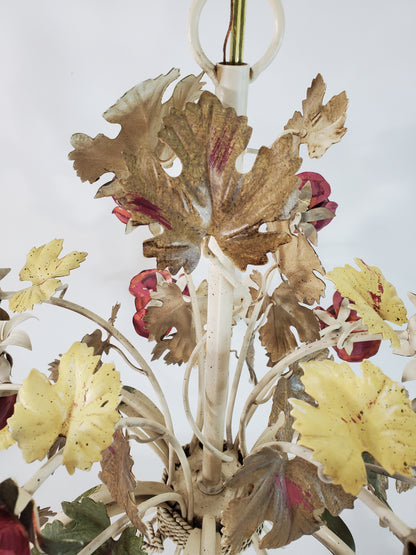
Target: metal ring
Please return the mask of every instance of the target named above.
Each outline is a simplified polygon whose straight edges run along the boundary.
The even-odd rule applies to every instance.
[[[206,55],[201,45],[199,37],[199,24],[202,10],[208,0],[193,0],[189,13],[187,31],[191,51],[195,59],[198,64],[212,80],[216,85],[218,82],[216,75],[216,65],[212,63]],[[284,32],[284,14],[281,0],[268,0],[272,10],[274,24],[271,42],[265,53],[250,69],[250,81],[254,81],[272,62],[280,48]]]

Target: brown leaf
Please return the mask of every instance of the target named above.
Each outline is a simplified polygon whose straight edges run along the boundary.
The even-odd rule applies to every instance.
[[[39,525],[42,527],[44,525],[49,521],[49,518],[55,516],[57,513],[54,511],[48,506],[49,507],[39,508],[38,509]]]
[[[303,116],[300,112],[296,111],[285,127],[286,130],[292,130],[299,135],[301,143],[307,144],[309,156],[313,158],[321,157],[331,145],[339,142],[346,132],[345,123],[348,100],[344,92],[332,97],[326,105],[322,104],[326,89],[326,85],[322,77],[319,73],[308,89],[306,99],[302,102]]]
[[[59,369],[60,359],[53,359],[55,360],[48,364],[48,369],[50,373],[49,378],[52,381],[56,383],[58,381],[59,375]]]
[[[305,534],[311,534],[319,528],[321,523],[318,516],[326,507],[334,517],[345,507],[352,508],[354,497],[346,494],[341,487],[321,482],[317,476],[316,469],[312,464],[296,457],[290,460],[269,447],[264,447],[261,451],[246,458],[243,466],[225,485],[239,491],[239,495],[230,502],[224,511],[222,521],[223,526],[224,544],[230,547],[230,554],[239,553],[245,540],[249,538],[266,519],[273,524],[271,531],[266,534],[259,544],[262,549],[283,547]]]
[[[144,523],[140,517],[134,500],[134,492],[136,488],[136,481],[131,470],[134,462],[130,454],[130,446],[127,438],[119,428],[114,434],[113,439],[113,443],[102,452],[101,466],[102,470],[99,474],[99,477],[109,490],[113,498],[124,510],[133,524],[139,530],[146,535],[146,528]]]
[[[135,155],[140,148],[156,153],[166,161],[171,157],[171,152],[158,138],[158,134],[162,126],[162,119],[169,111],[172,106],[182,108],[187,101],[193,100],[199,96],[202,84],[200,81],[202,76],[188,76],[177,84],[172,96],[166,103],[162,104],[162,98],[168,86],[179,77],[179,70],[173,69],[166,74],[143,82],[131,89],[102,115],[108,122],[120,124],[122,129],[115,139],[111,139],[102,134],[92,138],[87,135],[79,133],[72,136],[71,143],[74,149],[69,155],[69,159],[74,161],[74,167],[82,181],[94,182],[105,173],[114,172],[117,179],[127,178],[128,170],[124,155]]]
[[[172,229],[167,229],[160,235],[144,244],[145,256],[157,256],[159,267],[169,265],[173,272],[183,265],[190,272],[199,260],[201,240],[208,235],[214,236],[221,248],[239,268],[244,269],[249,264],[262,264],[268,261],[266,253],[274,250],[288,238],[286,234],[273,232],[259,233],[259,228],[263,223],[276,220],[284,214],[298,185],[296,171],[301,161],[293,151],[293,138],[289,136],[280,137],[270,148],[262,147],[251,171],[243,176],[235,170],[236,160],[246,147],[251,133],[244,116],[237,116],[233,109],[224,107],[212,93],[204,92],[196,105],[188,104],[183,112],[173,110],[164,121],[165,126],[160,135],[165,142],[170,145],[182,162],[182,173],[178,178],[168,179],[163,190],[167,197],[165,213]],[[157,197],[149,198],[147,193],[142,195],[163,210],[164,200],[158,191]],[[146,181],[152,189],[161,188],[155,179],[153,184],[149,183],[150,167]],[[164,180],[152,167],[152,175]],[[172,268],[173,258],[179,259]],[[172,196],[174,189],[175,194],[173,203]],[[139,170],[143,173],[142,163]]]
[[[293,398],[302,400],[315,405],[313,398],[305,392],[305,388],[301,380],[303,371],[299,363],[312,360],[326,360],[329,356],[329,351],[326,349],[303,358],[299,362],[295,363],[290,366],[290,375],[287,377],[282,375],[277,384],[274,392],[272,406],[267,426],[271,426],[277,422],[280,413],[283,412],[285,416],[285,424],[277,431],[276,438],[277,441],[292,441],[294,433],[293,426],[294,419],[290,413],[292,409],[289,399]]]
[[[175,363],[180,364],[188,360],[196,344],[195,330],[193,325],[192,308],[190,302],[186,302],[180,289],[176,284],[163,281],[158,283],[156,292],[152,292],[152,300],[160,301],[162,306],[149,306],[144,320],[149,331],[149,340],[156,340],[157,344],[152,353],[154,359],[159,358],[167,349],[168,351],[164,358],[167,364],[171,364]],[[174,328],[175,332],[169,335],[170,331]]]
[[[300,341],[306,343],[312,342],[320,337],[320,327],[317,319],[312,311],[308,308],[299,304],[297,298],[289,285],[283,282],[267,300],[264,307],[265,310],[268,304],[272,302],[272,306],[268,313],[267,322],[259,329],[259,334],[262,345],[266,348],[269,360],[267,366],[272,366],[287,354],[295,349],[298,345],[297,338],[291,330],[291,326],[297,330]]]
[[[159,137],[182,161],[182,173],[176,177],[169,176],[164,170],[158,157],[146,146],[122,150],[123,170],[115,172],[117,179],[101,187],[96,196],[113,196],[119,205],[131,214],[129,226],[145,225],[157,220],[163,227],[163,232],[143,244],[144,256],[157,258],[159,270],[168,267],[174,275],[183,267],[190,273],[199,261],[202,240],[209,236],[214,236],[222,250],[242,270],[249,264],[263,264],[267,262],[267,253],[275,251],[278,246],[289,239],[288,233],[277,231],[258,232],[262,224],[288,216],[297,196],[299,181],[296,174],[301,162],[291,134],[280,137],[270,148],[262,147],[250,172],[242,175],[235,168],[236,159],[246,148],[251,132],[245,116],[237,116],[233,108],[225,108],[213,94],[204,91],[196,104],[188,103],[182,111],[173,107],[164,119]]]
[[[88,347],[92,347],[94,349],[93,354],[96,355],[100,355],[100,356],[104,353],[108,354],[110,342],[110,338],[103,340],[102,338],[102,334],[101,330],[97,329],[90,334],[87,334],[82,338],[82,342],[87,344]]]
[[[324,276],[325,271],[314,249],[303,235],[298,235],[292,235],[290,242],[283,245],[278,249],[279,263],[279,269],[286,277],[292,289],[300,302],[311,305],[319,301],[325,290],[325,283],[313,273],[317,271]],[[286,224],[286,222],[281,223]]]

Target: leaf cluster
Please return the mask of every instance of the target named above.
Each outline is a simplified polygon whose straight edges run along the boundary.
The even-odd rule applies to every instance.
[[[83,497],[79,501],[67,502],[62,503],[63,512],[71,519],[66,525],[57,520],[45,525],[39,540],[42,550],[49,555],[75,555],[93,540],[111,524],[104,505],[96,502],[87,497]],[[124,530],[118,540],[109,539],[94,552],[100,555],[145,555],[146,552],[142,550],[142,538],[136,535],[136,529],[130,526]],[[34,548],[31,555],[41,555],[41,552]]]

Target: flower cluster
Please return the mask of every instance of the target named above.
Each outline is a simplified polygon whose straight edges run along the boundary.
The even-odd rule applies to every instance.
[[[378,352],[382,340],[365,340],[363,341],[357,341],[353,343],[352,350],[344,348],[333,347],[339,357],[343,360],[350,362],[360,362],[373,356]],[[338,290],[333,294],[333,304],[325,310],[318,306],[315,312],[318,317],[321,329],[325,328],[336,320],[342,320],[341,308],[346,307],[350,300],[344,298]],[[360,318],[355,310],[348,309],[345,313],[345,322],[358,322]],[[363,330],[353,330],[352,334],[357,333]],[[329,314],[329,319],[324,316]]]

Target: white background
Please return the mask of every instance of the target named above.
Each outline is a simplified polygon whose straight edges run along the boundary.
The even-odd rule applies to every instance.
[[[64,238],[64,250],[86,250],[89,254],[86,262],[70,276],[68,298],[85,305],[107,318],[115,301],[123,302],[118,326],[147,354],[149,347],[136,336],[130,322],[135,305],[127,290],[131,276],[153,265],[141,255],[142,230],[126,236],[122,224],[111,215],[112,199],[93,200],[97,185],[81,184],[67,159],[70,134],[81,131],[93,136],[102,131],[113,138],[119,130],[100,117],[125,91],[141,81],[179,67],[183,75],[200,72],[187,47],[186,28],[189,0],[70,0],[0,0],[0,106],[1,266],[12,267],[14,272],[2,282],[3,289],[18,289],[18,273],[30,248],[57,238]],[[412,0],[352,0],[345,2],[330,0],[285,0],[286,31],[282,49],[271,67],[250,87],[248,119],[254,129],[251,147],[271,144],[302,100],[312,79],[320,72],[328,85],[328,98],[345,89],[350,100],[346,137],[320,160],[309,161],[305,150],[302,170],[322,173],[332,186],[331,198],[340,204],[335,220],[320,233],[318,253],[326,269],[352,262],[355,255],[381,268],[413,313],[405,293],[415,288],[414,222],[414,154],[416,125],[415,94],[416,88],[414,23],[416,19],[416,3]],[[11,350],[15,359],[14,380],[19,383],[33,366],[46,373],[48,363],[94,327],[77,317],[45,305],[33,311],[37,318],[24,325],[32,337],[33,353]],[[357,502],[357,510],[342,513],[356,537],[358,553],[400,554],[401,544],[378,525],[377,519]],[[202,43],[212,61],[220,61],[228,14],[228,0],[208,0],[201,22]],[[265,51],[271,32],[270,11],[266,0],[248,0],[246,59],[251,64]],[[70,500],[96,481],[93,475],[77,472],[73,478],[61,469],[36,494],[37,503],[59,509],[60,499]],[[183,368],[156,366],[156,372],[169,395],[180,440],[185,443],[190,438],[179,400]],[[18,449],[0,454],[0,477],[13,476],[22,484],[39,464],[24,465]],[[135,474],[140,479],[159,479],[161,470],[145,445],[136,451]],[[396,497],[393,492],[391,504],[409,525],[415,526],[414,493]],[[399,381],[406,359],[391,356],[386,348],[375,360],[391,377]],[[304,538],[283,550],[287,553],[328,553],[312,538]],[[121,368],[127,382],[149,391],[143,380],[131,371]]]

